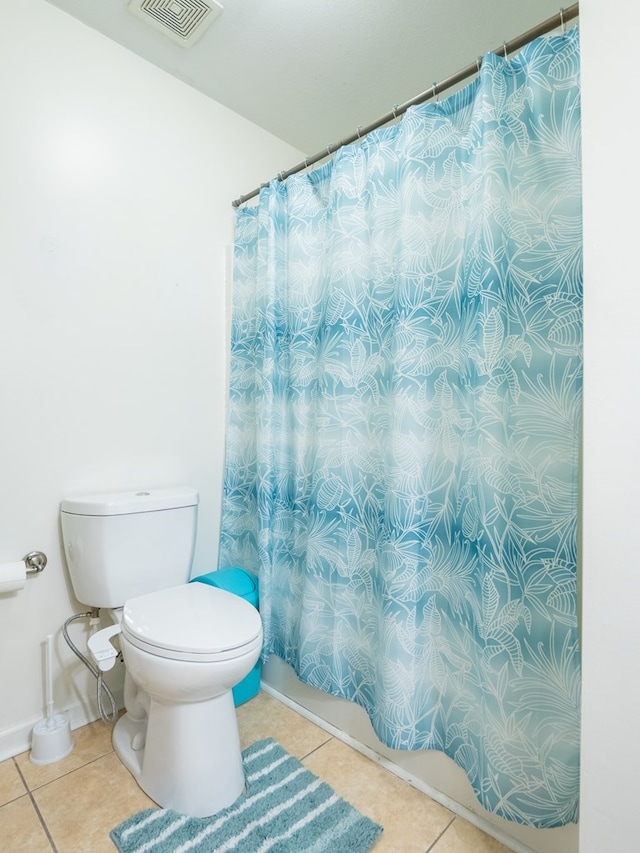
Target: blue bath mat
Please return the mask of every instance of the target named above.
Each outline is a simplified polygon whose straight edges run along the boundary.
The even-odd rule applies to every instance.
[[[246,792],[230,807],[209,818],[193,818],[166,809],[147,809],[124,822],[111,832],[110,836],[120,853],[264,853],[365,853],[370,850],[383,828],[361,814],[287,752],[273,738],[256,742],[242,753],[246,779]]]

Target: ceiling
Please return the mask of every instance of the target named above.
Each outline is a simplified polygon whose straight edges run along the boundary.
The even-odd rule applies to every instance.
[[[180,45],[129,11],[128,0],[47,0],[99,32],[268,131],[310,156],[343,138],[474,61],[479,56],[498,47],[560,11],[558,0],[300,0],[221,0],[224,10],[191,48]]]

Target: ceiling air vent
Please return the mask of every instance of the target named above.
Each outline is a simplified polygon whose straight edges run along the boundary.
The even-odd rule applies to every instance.
[[[222,11],[224,6],[214,0],[156,0],[129,0],[128,8],[134,14],[159,30],[176,42],[184,46],[189,46],[195,42]]]

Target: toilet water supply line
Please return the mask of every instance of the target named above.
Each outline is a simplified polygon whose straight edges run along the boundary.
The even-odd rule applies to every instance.
[[[85,613],[77,614],[67,619],[63,626],[63,634],[66,641],[69,646],[76,655],[88,668],[97,680],[97,703],[99,712],[102,720],[109,725],[114,725],[117,719],[118,711],[114,697],[108,686],[104,681],[102,671],[95,667],[87,657],[80,652],[69,636],[68,627],[71,623],[84,619],[90,619],[89,625],[97,624],[98,618],[98,610],[93,610]],[[111,706],[110,713],[105,710],[103,698],[103,693],[107,697]]]

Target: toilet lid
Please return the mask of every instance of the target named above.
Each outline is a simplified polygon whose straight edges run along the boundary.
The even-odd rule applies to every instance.
[[[192,659],[215,656],[231,657],[234,650],[239,650],[260,638],[262,629],[260,617],[257,610],[245,600],[224,590],[202,584],[184,584],[129,599],[123,607],[122,633],[136,645],[148,647],[150,651],[157,649],[157,653],[176,652],[178,657],[188,656]]]

